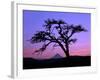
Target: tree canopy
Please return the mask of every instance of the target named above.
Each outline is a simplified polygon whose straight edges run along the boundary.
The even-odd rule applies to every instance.
[[[69,56],[69,45],[76,42],[77,40],[77,38],[72,38],[73,35],[77,33],[84,32],[88,31],[81,25],[79,25],[69,24],[62,20],[49,19],[44,21],[44,25],[43,26],[45,30],[43,31],[39,31],[34,34],[31,38],[30,41],[32,44],[37,43],[44,42],[44,43],[41,48],[35,51],[35,53],[37,52],[41,52],[41,53],[46,50],[47,46],[48,46],[52,43],[54,43],[53,47],[57,47],[57,46],[61,47],[62,51],[63,50],[67,57]]]

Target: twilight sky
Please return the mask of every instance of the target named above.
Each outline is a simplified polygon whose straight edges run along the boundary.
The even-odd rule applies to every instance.
[[[54,19],[58,20],[61,19],[68,23],[68,24],[72,24],[76,25],[80,24],[81,25],[86,29],[89,31],[87,32],[76,33],[73,37],[74,39],[74,37],[78,39],[76,43],[71,45],[70,46],[70,55],[86,56],[91,54],[91,27],[90,29],[91,25],[91,14],[89,13],[83,13],[67,12],[59,12],[43,11],[39,11],[27,10],[23,10],[23,56],[26,57],[31,57],[37,59],[45,59],[52,58],[55,54],[59,54],[60,56],[65,57],[65,55],[59,46],[54,49],[53,50],[52,45],[49,46],[46,51],[42,52],[44,53],[39,55],[38,53],[32,54],[35,50],[39,49],[43,43],[33,44],[32,44],[28,41],[26,40],[28,40],[33,36],[36,31],[40,31],[45,29],[42,27],[44,23],[44,20],[50,19]]]

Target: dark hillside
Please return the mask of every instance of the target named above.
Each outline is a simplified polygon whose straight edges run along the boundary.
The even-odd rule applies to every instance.
[[[91,66],[91,57],[89,56],[70,56],[68,59],[66,58],[50,59],[46,60],[37,60],[30,58],[23,58],[23,69],[30,69],[43,68],[50,68],[63,67],[72,67],[85,66]]]

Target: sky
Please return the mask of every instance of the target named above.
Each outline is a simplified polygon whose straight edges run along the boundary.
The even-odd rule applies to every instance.
[[[90,56],[91,54],[91,14],[89,13],[84,13],[68,12],[61,12],[45,11],[41,11],[27,10],[23,10],[23,57],[25,57],[29,58],[29,57],[37,59],[49,59],[56,55],[57,54],[58,54],[63,57],[65,57],[65,55],[61,48],[60,47],[56,47],[54,50],[52,47],[52,45],[51,45],[48,47],[47,48],[42,54],[38,54],[38,53],[33,54],[34,51],[40,48],[43,43],[32,44],[27,40],[31,39],[32,36],[38,31],[44,30],[44,29],[43,25],[45,20],[50,19],[63,20],[69,24],[79,25],[79,24],[83,26],[84,28],[88,30],[87,32],[83,32],[75,34],[73,37],[74,39],[74,37],[78,39],[77,42],[71,45],[70,46],[69,51],[70,49],[70,55],[73,56]]]

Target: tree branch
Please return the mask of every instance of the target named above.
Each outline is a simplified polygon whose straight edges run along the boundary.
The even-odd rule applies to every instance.
[[[46,50],[47,46],[49,46],[50,43],[51,43],[53,42],[49,42],[49,43],[45,44],[39,49],[33,52],[35,53],[40,52],[41,53]]]
[[[65,40],[67,40],[65,36],[64,36],[62,32],[63,32],[62,27],[61,29],[61,25],[60,22],[56,28],[60,36],[63,40],[62,40],[65,44]],[[58,39],[59,39],[59,38],[58,37]],[[61,39],[60,38],[60,40],[61,40]]]

